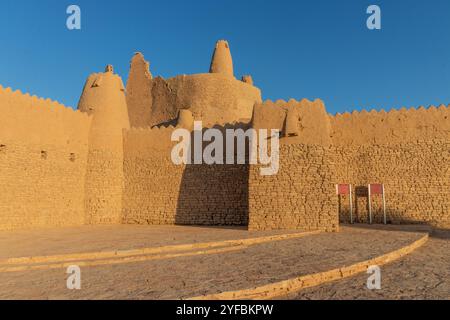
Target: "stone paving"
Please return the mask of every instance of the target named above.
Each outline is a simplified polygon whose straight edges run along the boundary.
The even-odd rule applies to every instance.
[[[424,234],[416,230],[400,231],[392,229],[382,230],[350,227],[343,227],[340,233],[324,233],[297,238],[239,247],[229,252],[210,253],[136,262],[107,264],[99,266],[82,267],[82,289],[73,291],[66,288],[66,269],[62,268],[15,272],[0,272],[0,299],[180,299],[232,290],[240,290],[284,280],[302,275],[324,271],[372,258],[400,248],[420,238]],[[29,232],[0,233],[0,258],[47,255],[115,250],[123,250],[181,244],[261,237],[284,234],[290,232],[248,232],[242,229],[150,226],[117,226],[113,227],[92,227],[40,230]]]
[[[425,245],[403,259],[381,268],[381,290],[368,290],[366,284],[368,275],[364,274],[336,282],[304,290],[285,298],[290,299],[301,299],[324,300],[333,299],[352,300],[356,299],[361,300],[369,299],[374,300],[410,299],[419,300],[429,299],[450,300],[450,231],[442,231],[440,232],[433,232],[429,240]]]
[[[182,244],[250,238],[273,235],[299,232],[299,230],[287,231],[248,231],[244,228],[228,228],[169,226],[117,225],[119,226],[92,226],[61,228],[26,230],[6,232],[0,232],[0,258],[19,257],[37,255],[51,255],[73,253],[118,250],[124,250]]]

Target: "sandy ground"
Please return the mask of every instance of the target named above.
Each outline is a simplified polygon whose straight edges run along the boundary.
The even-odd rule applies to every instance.
[[[81,268],[81,290],[68,290],[66,284],[67,275],[65,268],[0,273],[0,299],[177,299],[248,288],[347,265],[378,256],[406,245],[420,238],[422,233],[411,230],[401,231],[390,228],[382,230],[352,227],[344,227],[340,233],[326,233],[279,241],[273,241],[241,248],[233,251],[127,263],[115,263]],[[112,226],[108,227],[88,227],[0,233],[0,257],[4,258],[120,250],[163,246],[175,244],[197,243],[235,239],[252,238],[290,232],[248,232],[242,229],[151,226]],[[425,260],[436,257],[443,248],[449,249],[448,239],[433,239],[418,255],[418,259],[433,265],[435,274],[448,273],[449,266],[442,257],[435,262]],[[337,290],[343,295],[348,291],[348,298],[353,297],[352,291],[364,293],[366,275],[345,281],[347,284]],[[314,290],[309,290],[289,298],[340,298],[325,286]],[[431,248],[434,253],[427,257],[419,258]],[[406,270],[403,279],[413,279],[415,274],[407,275]],[[389,285],[387,270],[383,284]],[[416,255],[399,263],[407,264]],[[394,269],[399,268],[396,264],[391,266],[394,280]],[[436,293],[441,292],[438,285]],[[340,286],[341,282],[332,285]]]

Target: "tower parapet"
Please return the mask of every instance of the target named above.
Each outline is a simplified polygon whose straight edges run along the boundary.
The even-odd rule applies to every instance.
[[[216,44],[214,52],[212,58],[210,69],[210,73],[218,73],[234,77],[233,64],[232,58],[228,42],[224,40],[219,40]]]

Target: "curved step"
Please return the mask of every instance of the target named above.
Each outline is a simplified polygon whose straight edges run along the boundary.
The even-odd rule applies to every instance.
[[[265,300],[278,298],[303,289],[320,285],[330,282],[343,279],[367,271],[368,267],[374,265],[381,266],[399,259],[409,254],[426,243],[430,235],[426,234],[418,240],[406,246],[378,257],[360,262],[352,265],[318,273],[306,275],[270,284],[249,289],[225,292],[217,294],[207,295],[190,298],[189,300]]]
[[[217,254],[231,252],[241,250],[253,245],[286,240],[301,238],[321,233],[321,231],[304,232],[276,235],[255,238],[199,243],[176,245],[129,250],[96,252],[60,255],[12,258],[0,260],[0,272],[13,272],[65,268],[74,264],[85,267],[138,262],[153,260],[169,259],[181,257],[212,254]]]

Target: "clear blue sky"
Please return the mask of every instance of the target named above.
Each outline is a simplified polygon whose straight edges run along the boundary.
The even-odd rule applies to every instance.
[[[256,85],[261,88],[265,99],[322,98],[330,113],[366,108],[385,109],[434,104],[450,104],[450,0],[398,0],[392,1],[338,0],[173,0],[169,1],[131,0],[75,0],[71,2],[63,0],[0,0],[0,84],[41,96],[55,99],[75,108],[86,77],[93,72],[103,71],[105,64],[113,64],[125,82],[128,76],[129,61],[135,51],[141,51],[151,63],[151,73],[168,78],[175,75],[207,72],[214,44],[217,39],[227,39],[230,43],[235,65],[235,75],[252,74]],[[80,5],[82,12],[82,31],[69,31],[66,27],[66,7],[71,4]],[[382,10],[382,31],[371,31],[366,28],[366,8],[371,4],[378,4]]]

